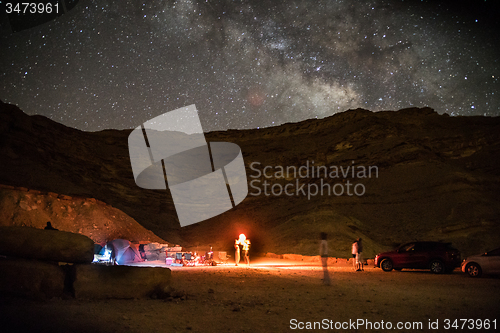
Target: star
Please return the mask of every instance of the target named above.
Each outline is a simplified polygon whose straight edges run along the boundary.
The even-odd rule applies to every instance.
[[[367,3],[362,1],[266,2],[251,0],[236,2],[194,0],[131,2],[98,4],[89,0],[80,0],[69,12],[41,25],[14,32],[3,29],[2,43],[0,99],[17,105],[29,114],[41,114],[65,125],[87,131],[132,128],[160,114],[191,104],[196,104],[205,131],[267,127],[314,118],[321,118],[358,107],[376,111],[428,106],[440,113],[465,116],[474,115],[498,116],[500,112],[500,95],[493,93],[498,90],[498,66],[497,6],[483,1],[460,7],[451,2],[376,0]]]

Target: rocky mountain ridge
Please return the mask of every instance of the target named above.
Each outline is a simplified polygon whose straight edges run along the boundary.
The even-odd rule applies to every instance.
[[[500,117],[452,117],[438,114],[429,108],[374,112],[360,109],[343,112],[324,119],[316,119],[269,128],[205,133],[208,141],[226,141],[241,146],[249,184],[249,195],[241,204],[226,213],[188,227],[180,228],[172,199],[166,191],[146,190],[137,187],[133,179],[126,141],[131,130],[107,130],[99,132],[84,132],[69,128],[41,116],[28,116],[15,106],[3,103],[0,107],[0,155],[4,161],[0,164],[0,183],[67,195],[94,198],[121,210],[163,239],[193,248],[209,245],[230,251],[235,237],[243,231],[252,241],[252,251],[315,255],[319,231],[329,232],[332,256],[348,257],[353,238],[364,237],[367,256],[407,240],[422,239],[450,241],[465,254],[487,250],[500,243],[500,209],[497,204],[500,191]],[[375,167],[378,172],[370,177],[349,173],[335,177],[328,173],[313,174],[313,167],[329,169]],[[284,175],[275,172],[281,168],[300,169],[311,173]],[[347,195],[348,184],[363,190],[363,195]],[[323,188],[324,194],[307,195]]]

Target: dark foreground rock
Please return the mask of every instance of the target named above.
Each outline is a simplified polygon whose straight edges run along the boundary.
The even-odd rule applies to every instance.
[[[80,265],[74,265],[75,279],[73,285],[75,298],[81,299],[124,299],[154,297],[161,297],[170,283],[171,279],[171,272],[169,268],[153,267],[110,266],[98,265]]]
[[[23,227],[0,227],[0,254],[7,256],[21,258],[35,259],[58,262],[79,263],[90,263],[93,261],[94,249],[94,242],[89,238],[83,235],[68,232],[53,230],[45,230]]]
[[[0,296],[11,296],[39,300],[58,298],[101,299],[163,298],[171,296],[169,287],[171,280],[171,270],[166,268],[119,266],[109,266],[90,264],[61,265],[57,263],[35,260],[0,257]]]
[[[54,230],[45,230],[23,227],[0,227],[0,295],[9,295],[37,299],[47,299],[64,296],[88,299],[107,299],[112,298],[123,299],[153,297],[164,297],[167,292],[171,277],[170,269],[164,268],[92,265],[94,244],[92,240],[82,235]]]
[[[48,299],[63,296],[65,284],[65,267],[53,262],[48,262],[33,260],[6,258],[0,258],[0,294],[36,299]]]

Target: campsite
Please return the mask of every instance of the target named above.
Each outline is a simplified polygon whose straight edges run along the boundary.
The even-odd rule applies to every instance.
[[[33,8],[34,2],[13,7],[2,15],[2,87],[0,97],[0,332],[145,332],[278,332],[324,330],[336,332],[395,331],[412,332],[499,331],[500,281],[495,275],[472,279],[458,269],[462,259],[500,247],[500,112],[498,38],[500,8],[497,1],[268,1],[196,0],[127,2],[66,0]],[[455,266],[433,275],[430,267],[442,267],[440,258],[425,259],[426,270],[402,268],[376,255],[416,241],[442,243],[453,252]],[[373,266],[379,258],[389,273]]]
[[[421,271],[384,272],[366,265],[365,272],[356,272],[346,263],[333,264],[330,268],[333,285],[325,286],[321,284],[322,271],[318,264],[268,258],[255,258],[249,267],[232,263],[226,265],[195,267],[172,267],[172,283],[165,298],[112,299],[102,300],[56,299],[40,301],[17,298],[3,298],[1,307],[3,326],[10,325],[18,332],[157,332],[277,332],[292,331],[291,320],[296,319],[297,323],[318,322],[328,319],[336,323],[343,323],[360,319],[373,323],[422,322],[423,330],[405,330],[409,332],[436,332],[428,328],[429,322],[438,322],[443,330],[444,320],[465,318],[498,319],[500,280],[496,278],[473,280],[456,271],[448,275],[437,275]],[[359,332],[373,331],[363,325],[353,329],[331,331]],[[157,261],[149,264],[162,265]]]
[[[250,256],[250,264],[241,262],[236,266],[234,259],[224,251],[205,251],[211,260],[196,261],[190,250],[152,242],[141,246],[124,239],[113,240],[99,247],[86,237],[66,232],[17,227],[1,227],[4,242],[0,250],[5,254],[9,248],[11,254],[0,258],[3,269],[1,280],[0,325],[12,332],[213,332],[279,332],[309,327],[334,330],[348,326],[347,331],[369,331],[381,325],[406,325],[416,331],[433,331],[429,326],[468,316],[495,325],[499,304],[500,280],[494,276],[479,280],[470,278],[457,269],[450,274],[433,274],[428,271],[416,270],[385,272],[373,266],[373,259],[366,260],[363,272],[354,271],[352,259],[328,258],[328,270],[332,281],[331,285],[324,285],[322,268],[319,256],[281,255],[270,254]],[[16,246],[17,242],[9,243],[9,239],[23,239],[23,247]],[[67,247],[84,249],[68,255]],[[50,263],[47,258],[75,263]],[[89,255],[94,257],[94,263],[88,263]]]

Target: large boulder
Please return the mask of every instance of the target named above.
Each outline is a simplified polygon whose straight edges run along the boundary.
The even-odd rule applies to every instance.
[[[34,260],[17,259],[9,258],[0,258],[0,294],[5,295],[19,296],[36,299],[47,299],[55,297],[61,297],[64,291],[65,275],[64,267],[52,262],[46,262]]]
[[[74,272],[74,280],[73,284],[74,294],[76,298],[85,299],[105,299],[116,298],[120,299],[143,298],[157,296],[161,296],[170,283],[171,277],[171,269],[160,267],[113,266],[89,264],[78,264],[73,266]]]
[[[0,227],[0,255],[22,258],[61,262],[76,263],[92,263],[94,254],[94,243],[91,239],[84,235],[61,231],[53,230],[47,230],[25,227]]]

